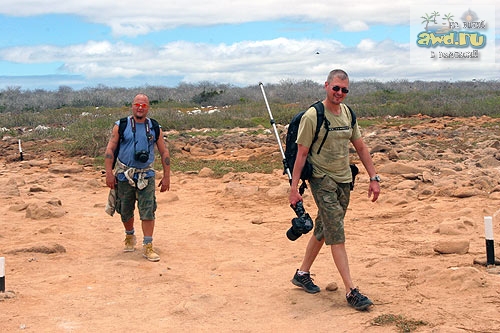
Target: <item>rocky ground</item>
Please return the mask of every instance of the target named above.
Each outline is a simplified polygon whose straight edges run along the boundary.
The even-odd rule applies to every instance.
[[[347,249],[355,282],[376,304],[367,312],[357,312],[346,305],[343,289],[326,291],[327,284],[342,285],[328,248],[324,247],[312,268],[314,280],[323,291],[311,296],[289,283],[301,260],[309,234],[291,243],[284,235],[294,214],[287,204],[288,181],[279,169],[272,174],[231,172],[221,178],[211,177],[211,171],[173,173],[171,191],[157,194],[158,208],[154,244],[161,257],[161,262],[151,263],[142,258],[139,245],[134,253],[122,253],[123,230],[118,216],[110,217],[103,212],[107,193],[102,170],[94,168],[88,157],[67,158],[58,142],[24,143],[25,161],[18,161],[17,140],[4,137],[1,143],[0,178],[0,255],[6,259],[6,293],[0,293],[0,326],[2,332],[115,332],[132,329],[138,331],[299,332],[320,325],[332,332],[373,332],[404,331],[435,332],[496,332],[500,330],[500,275],[495,267],[485,267],[484,216],[494,216],[494,234],[500,232],[500,120],[489,118],[432,118],[417,116],[403,121],[387,117],[382,124],[363,128],[363,136],[371,150],[377,169],[383,180],[381,197],[375,204],[367,199],[368,180],[363,168],[357,179],[346,221]],[[262,158],[281,159],[273,132],[254,135],[255,129],[233,129],[217,139],[207,135],[190,136],[179,133],[169,143],[177,152],[196,159],[246,160]],[[306,209],[315,217],[315,205],[307,191],[304,200]],[[39,155],[41,145],[52,145],[51,151]],[[500,251],[498,239],[493,244]]]

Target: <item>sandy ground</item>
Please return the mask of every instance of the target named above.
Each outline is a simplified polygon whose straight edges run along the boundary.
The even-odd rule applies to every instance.
[[[124,234],[119,216],[110,217],[103,212],[108,192],[101,171],[88,167],[77,173],[50,171],[54,165],[70,165],[70,160],[53,160],[51,165],[32,165],[15,162],[2,163],[2,187],[13,179],[19,190],[19,196],[2,195],[0,209],[0,255],[6,259],[6,293],[0,297],[0,332],[180,332],[302,332],[312,330],[323,332],[396,332],[400,329],[394,323],[376,324],[378,319],[403,315],[403,325],[418,321],[417,332],[500,332],[500,275],[474,263],[474,259],[485,257],[483,217],[500,208],[500,201],[477,195],[464,198],[440,196],[417,200],[406,190],[394,190],[396,176],[383,175],[381,199],[375,203],[367,200],[367,174],[360,174],[346,219],[347,248],[354,282],[376,303],[368,312],[359,312],[347,306],[344,291],[328,247],[324,247],[312,268],[313,279],[323,290],[317,294],[307,294],[289,282],[300,264],[309,235],[304,235],[293,243],[284,236],[294,212],[288,207],[286,193],[287,180],[278,169],[275,174],[235,174],[220,180],[193,174],[173,173],[170,193],[157,193],[159,207],[153,245],[161,256],[161,262],[149,262],[142,257],[139,245],[134,253],[122,253]],[[26,204],[49,202],[63,209],[64,216],[36,219],[27,217]],[[470,240],[467,254],[438,254],[433,249],[438,241],[457,238]],[[465,230],[456,235],[444,235],[436,232],[437,225],[446,220],[463,221]],[[316,212],[311,194],[305,194],[305,206],[314,218]],[[342,288],[336,291],[326,291],[325,286],[336,281]],[[140,240],[143,234],[137,224],[137,235]],[[500,230],[499,220],[495,220],[495,229]]]

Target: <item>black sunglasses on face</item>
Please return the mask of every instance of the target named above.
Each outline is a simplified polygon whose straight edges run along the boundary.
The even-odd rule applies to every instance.
[[[338,86],[333,86],[332,89],[333,91],[338,92],[340,89],[342,92],[342,93],[346,94],[350,91],[347,88],[343,87],[342,88]]]

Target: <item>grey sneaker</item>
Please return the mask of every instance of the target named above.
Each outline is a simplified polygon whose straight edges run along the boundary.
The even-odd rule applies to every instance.
[[[136,240],[136,236],[134,235],[126,235],[126,237],[124,241],[124,247],[123,251],[126,252],[131,252],[135,251]]]
[[[310,277],[310,273],[307,273],[303,275],[299,275],[298,272],[298,268],[291,282],[295,285],[302,288],[307,292],[312,294],[320,292],[320,288],[316,285],[313,282],[312,278]]]
[[[363,311],[367,309],[372,305],[373,305],[372,301],[367,297],[365,295],[361,294],[357,288],[353,288],[350,292],[346,297],[348,304],[354,308],[359,311]]]

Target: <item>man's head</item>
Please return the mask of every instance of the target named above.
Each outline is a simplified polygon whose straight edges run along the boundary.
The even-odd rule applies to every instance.
[[[325,88],[327,99],[330,103],[338,105],[344,100],[349,91],[349,79],[348,74],[344,71],[340,69],[333,69],[329,74],[325,83]]]
[[[147,95],[143,94],[139,94],[137,95],[136,95],[132,103],[132,109],[133,115],[136,120],[141,120],[145,119],[148,113],[149,109],[149,99]]]

